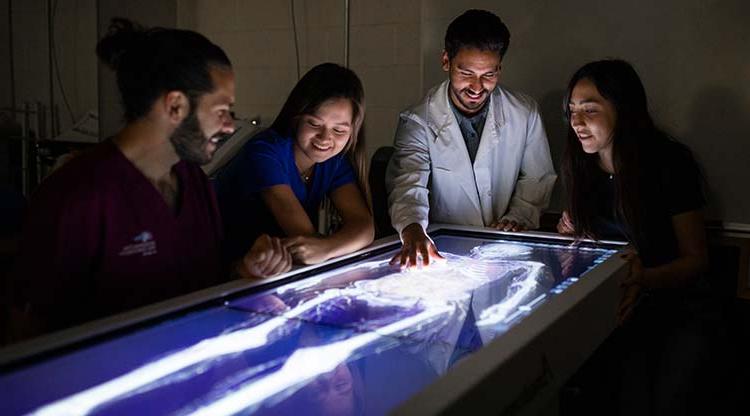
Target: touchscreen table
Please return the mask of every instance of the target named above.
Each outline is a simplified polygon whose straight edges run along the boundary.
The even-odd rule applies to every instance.
[[[441,233],[432,238],[446,260],[427,267],[405,270],[389,264],[398,244],[363,254],[341,265],[300,278],[226,297],[221,302],[174,316],[69,350],[9,368],[0,375],[0,414],[78,415],[91,414],[165,414],[190,415],[286,414],[356,415],[388,413],[490,342],[502,343],[504,334],[553,299],[586,279],[596,267],[614,255],[617,247],[578,245],[541,238],[523,238],[477,233]]]

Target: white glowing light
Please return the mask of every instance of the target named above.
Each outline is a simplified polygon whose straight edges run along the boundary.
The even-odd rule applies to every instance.
[[[475,324],[479,327],[484,327],[497,324],[501,322],[525,299],[531,294],[538,284],[536,277],[541,275],[544,265],[540,263],[531,263],[532,270],[524,275],[519,279],[514,279],[508,290],[509,295],[500,302],[482,311],[479,318]]]
[[[339,365],[348,361],[358,350],[387,336],[417,330],[429,332],[422,337],[427,340],[439,333],[439,345],[428,345],[428,360],[439,373],[447,369],[451,351],[444,349],[455,344],[469,307],[473,291],[486,284],[502,278],[513,278],[504,300],[481,311],[477,326],[485,326],[500,322],[518,307],[536,288],[544,266],[540,263],[502,260],[502,258],[527,256],[532,248],[514,244],[489,244],[472,249],[472,258],[447,254],[447,261],[427,267],[396,272],[377,279],[356,281],[343,289],[327,289],[312,298],[257,326],[228,333],[206,339],[188,348],[173,353],[106,382],[38,408],[33,415],[84,415],[111,401],[136,394],[142,389],[193,366],[231,354],[259,348],[266,345],[272,332],[294,319],[335,299],[356,299],[371,305],[393,306],[416,310],[416,314],[346,339],[322,346],[301,348],[292,353],[279,370],[254,380],[196,411],[196,415],[232,414],[258,405],[272,396],[283,393],[291,394],[319,375],[332,371]],[[279,289],[277,293],[311,289],[333,274],[327,273],[316,278]],[[349,267],[345,270],[364,270],[384,266],[388,260]]]
[[[355,287],[362,290],[384,296],[395,297],[408,297],[436,301],[446,301],[466,299],[470,295],[471,291],[490,280],[487,276],[468,275],[464,273],[464,269],[460,267],[461,263],[447,262],[435,264],[427,268],[417,269],[408,269],[402,272],[390,274],[379,279],[356,282]]]
[[[243,387],[232,391],[224,397],[197,410],[190,415],[197,416],[209,416],[232,415],[244,410],[251,410],[267,399],[281,393],[290,394],[302,387],[310,380],[320,375],[331,372],[339,365],[343,364],[359,349],[370,344],[387,335],[394,334],[419,324],[424,321],[433,319],[438,315],[449,312],[448,308],[432,308],[419,314],[394,323],[380,329],[379,333],[367,332],[339,342],[317,347],[302,348],[295,351],[279,370],[259,380],[254,380]]]
[[[89,413],[97,407],[176,372],[204,361],[225,355],[261,347],[266,344],[269,335],[273,330],[282,326],[288,319],[277,316],[257,326],[206,339],[184,350],[179,351],[106,382],[38,408],[31,414],[38,415],[84,415]],[[324,302],[336,297],[338,293],[324,294],[319,297],[301,305],[294,311],[290,312],[291,315],[298,315]]]
[[[529,256],[533,251],[532,247],[520,244],[500,243],[493,243],[479,246],[472,249],[472,253],[476,258],[489,260],[501,258],[523,258]]]

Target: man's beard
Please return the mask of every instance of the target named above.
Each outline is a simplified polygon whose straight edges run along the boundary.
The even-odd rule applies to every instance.
[[[471,103],[467,101],[467,97],[464,93],[469,89],[465,88],[461,90],[457,90],[453,89],[454,96],[460,103],[464,108],[459,110],[464,111],[468,110],[472,115],[478,112],[482,109],[489,99],[489,92],[483,89],[479,95],[485,99],[483,101],[476,103]]]
[[[176,152],[180,159],[195,163],[202,165],[210,162],[212,155],[207,153],[207,147],[210,140],[205,137],[195,111],[191,111],[189,115],[178,126],[169,138]]]

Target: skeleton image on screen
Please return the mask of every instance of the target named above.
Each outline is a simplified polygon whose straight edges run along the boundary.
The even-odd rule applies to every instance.
[[[229,313],[242,314],[247,318],[193,344],[165,352],[125,372],[33,409],[32,414],[68,414],[125,413],[179,386],[197,384],[203,386],[187,401],[177,401],[167,412],[176,414],[225,415],[250,412],[268,413],[305,408],[307,413],[358,413],[368,404],[362,377],[375,378],[378,360],[393,362],[393,357],[418,370],[425,380],[445,373],[462,358],[501,335],[550,296],[550,291],[566,279],[560,275],[562,259],[551,268],[549,258],[539,258],[538,251],[555,260],[559,257],[555,250],[526,244],[456,239],[457,243],[440,245],[446,260],[427,267],[405,270],[389,264],[390,253],[267,291],[228,301],[223,308]],[[602,257],[603,252],[583,253],[592,258]]]

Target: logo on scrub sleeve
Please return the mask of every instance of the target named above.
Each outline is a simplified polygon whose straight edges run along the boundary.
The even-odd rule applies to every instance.
[[[132,239],[133,243],[124,246],[118,256],[129,256],[134,255],[149,256],[157,253],[155,240],[151,232],[147,231],[143,231],[138,234]]]

